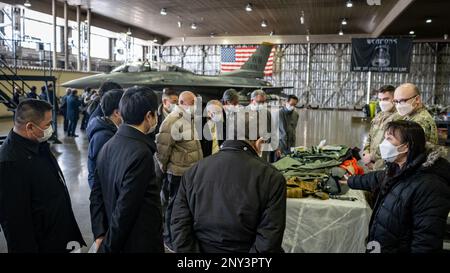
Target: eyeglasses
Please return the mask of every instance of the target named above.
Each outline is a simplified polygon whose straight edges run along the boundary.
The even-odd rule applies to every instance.
[[[405,104],[410,100],[415,98],[419,95],[416,95],[407,99],[404,99],[396,100],[394,98],[393,103],[396,104]]]

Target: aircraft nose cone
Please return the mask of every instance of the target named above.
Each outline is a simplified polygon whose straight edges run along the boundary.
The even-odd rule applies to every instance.
[[[102,74],[98,75],[94,75],[68,81],[63,83],[62,85],[63,87],[67,87],[79,89],[88,88],[97,88],[101,85],[102,81],[102,77],[101,79]]]

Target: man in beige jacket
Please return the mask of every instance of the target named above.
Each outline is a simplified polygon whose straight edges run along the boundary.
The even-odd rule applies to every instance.
[[[156,136],[156,141],[157,149],[156,158],[163,173],[167,174],[166,177],[169,188],[169,200],[165,215],[164,238],[166,247],[171,248],[170,222],[173,206],[173,202],[178,191],[181,178],[185,171],[192,166],[203,157],[199,136],[197,132],[201,132],[201,128],[196,128],[194,118],[196,97],[192,92],[184,91],[179,95],[179,103],[171,113],[166,118],[161,125],[159,133]]]

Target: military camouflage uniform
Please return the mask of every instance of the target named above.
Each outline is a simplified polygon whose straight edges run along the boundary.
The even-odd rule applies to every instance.
[[[373,169],[375,170],[379,170],[384,168],[384,162],[381,158],[380,152],[379,150],[379,146],[384,139],[384,135],[385,127],[387,123],[398,119],[397,114],[394,107],[393,111],[387,112],[379,112],[371,122],[371,127],[369,133],[368,138],[363,148],[364,154],[371,154],[371,161],[374,162]]]
[[[436,123],[432,116],[430,114],[426,109],[426,108],[422,106],[422,107],[414,111],[410,114],[403,117],[402,117],[398,114],[399,113],[395,114],[397,119],[401,119],[409,121],[412,121],[417,123],[424,129],[426,141],[436,145],[438,144],[438,135]]]

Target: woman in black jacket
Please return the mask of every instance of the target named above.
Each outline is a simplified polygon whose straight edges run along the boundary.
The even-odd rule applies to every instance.
[[[385,133],[385,139],[380,146],[381,157],[386,161],[386,170],[373,172],[360,176],[350,177],[347,182],[350,188],[371,191],[376,197],[376,201],[370,221],[367,252],[397,253],[414,253],[437,252],[442,250],[447,218],[450,210],[450,163],[441,156],[446,153],[444,148],[431,150],[426,148],[424,132],[420,125],[414,122],[406,121],[396,121],[388,123]]]

